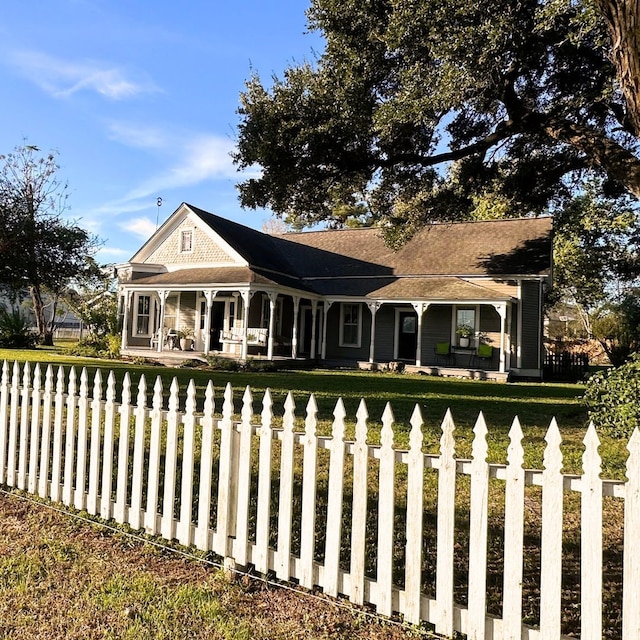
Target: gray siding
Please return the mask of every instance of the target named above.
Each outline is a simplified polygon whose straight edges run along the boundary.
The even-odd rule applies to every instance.
[[[441,305],[431,304],[423,316],[422,333],[422,363],[427,365],[436,364],[435,351],[436,344],[440,342],[451,342],[451,319],[452,309],[451,305]]]
[[[521,367],[524,369],[537,369],[539,366],[541,322],[540,313],[540,284],[537,282],[523,281],[522,286],[522,334],[521,357]]]

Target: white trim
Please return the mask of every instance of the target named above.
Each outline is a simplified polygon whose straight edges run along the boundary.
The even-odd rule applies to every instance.
[[[194,227],[180,227],[178,235],[178,254],[192,254],[194,250],[195,238],[195,231]],[[188,249],[184,249],[184,241],[186,234],[190,234],[190,245]]]
[[[140,291],[134,292],[133,309],[133,318],[131,330],[132,338],[150,338],[152,335],[154,330],[152,324],[155,313],[155,297],[153,296],[151,291],[147,292]],[[141,297],[145,297],[149,299],[149,307],[148,316],[143,315],[141,316],[138,311],[138,305]],[[139,317],[148,317],[148,329],[147,333],[138,333],[138,319]]]

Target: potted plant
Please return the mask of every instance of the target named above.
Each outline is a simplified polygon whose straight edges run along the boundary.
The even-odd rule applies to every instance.
[[[178,331],[178,336],[181,350],[185,351],[191,349],[193,344],[194,332],[192,328],[184,327]]]
[[[473,334],[473,328],[468,324],[461,324],[457,326],[456,332],[458,339],[458,345],[463,348],[469,347],[470,339]]]

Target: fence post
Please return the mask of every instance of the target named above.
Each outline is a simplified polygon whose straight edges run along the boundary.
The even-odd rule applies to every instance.
[[[344,421],[346,413],[341,397],[335,406],[330,449],[326,535],[323,591],[328,595],[334,597],[338,595],[339,566],[341,545],[342,519],[342,510],[345,448],[344,443],[345,426]]]
[[[0,484],[4,484],[6,476],[5,472],[6,462],[6,453],[8,430],[9,406],[9,391],[8,368],[8,362],[4,359],[2,367],[2,374],[0,382]]]
[[[9,487],[16,487],[16,465],[17,447],[18,421],[20,401],[20,372],[18,362],[15,360],[13,368],[11,390],[11,406],[9,420],[9,438],[7,460],[7,469],[6,482]]]
[[[196,401],[196,390],[194,382],[190,380],[187,391],[183,424],[184,429],[181,488],[180,513],[177,536],[180,543],[186,546],[191,544],[193,496],[194,452],[194,440]]]
[[[131,403],[131,383],[128,370],[124,375],[122,386],[121,403],[119,409],[119,430],[118,453],[118,464],[116,494],[116,499],[113,516],[116,521],[122,523],[126,522],[127,491],[128,487],[129,453],[129,436],[130,426],[129,424],[132,410]]]
[[[38,488],[38,495],[42,498],[46,498],[48,494],[50,450],[51,434],[51,420],[53,397],[53,373],[52,366],[48,365],[45,375],[45,383],[43,401],[42,436],[41,440],[39,477]],[[3,464],[0,468],[0,471],[4,468]]]
[[[202,437],[200,467],[200,480],[198,498],[198,522],[195,537],[195,543],[199,549],[206,551],[210,549],[209,528],[211,508],[211,495],[213,456],[212,450],[213,444],[214,416],[215,408],[213,382],[209,380],[205,393],[204,413],[202,423]]]
[[[155,534],[157,531],[157,514],[158,506],[160,457],[162,422],[162,404],[163,400],[162,393],[162,379],[157,375],[154,387],[151,415],[151,429],[149,451],[147,483],[147,499],[144,525],[147,533]]]
[[[252,395],[249,386],[247,386],[243,398],[243,404],[241,414],[240,434],[238,452],[238,464],[236,468],[237,476],[236,508],[235,547],[235,559],[238,564],[244,567],[247,563],[248,539],[248,527],[250,496],[251,468],[252,410]]]
[[[18,448],[18,472],[17,485],[19,489],[24,490],[26,487],[26,482],[28,451],[29,422],[31,409],[30,403],[31,397],[31,384],[30,365],[28,361],[24,364],[23,375],[21,411],[20,430]]]
[[[256,528],[256,551],[255,566],[258,571],[265,574],[269,571],[269,544],[270,522],[271,494],[272,452],[272,421],[273,417],[272,408],[272,400],[270,391],[267,387],[263,399],[263,409],[261,415],[261,421],[259,451],[258,489],[258,498]]]
[[[147,391],[146,378],[142,373],[138,385],[138,391],[136,400],[134,444],[132,476],[131,499],[131,506],[129,511],[128,524],[135,530],[141,529],[143,525],[142,516],[142,486],[144,475],[144,455],[147,409],[146,405],[147,399],[146,395]]]
[[[229,382],[225,389],[220,426],[221,432],[218,485],[217,516],[217,521],[214,550],[219,555],[223,557],[225,569],[234,570],[234,564],[230,549],[229,538],[232,526],[231,517],[231,495],[233,478],[231,469],[233,456],[233,424],[232,420],[234,411],[233,402],[233,391]]]
[[[292,524],[293,472],[295,405],[292,394],[288,393],[284,406],[280,467],[280,485],[279,490],[277,550],[275,568],[278,579],[289,580],[291,576],[290,566],[291,556]]]
[[[305,431],[303,443],[304,449],[303,460],[302,510],[300,564],[300,573],[299,578],[301,586],[311,590],[314,585],[314,561],[315,539],[316,506],[317,494],[317,452],[318,448],[317,433],[317,414],[318,410],[315,397],[312,393],[306,407]]]
[[[361,399],[357,412],[357,418],[353,458],[352,525],[351,542],[350,573],[351,592],[350,597],[351,601],[361,606],[364,602],[366,547],[366,537],[368,486],[368,449],[367,438],[368,432],[367,421],[369,416],[365,401]]]
[[[64,479],[62,500],[64,504],[69,506],[72,504],[73,486],[73,476],[75,456],[75,445],[76,431],[75,427],[76,407],[76,372],[75,367],[71,367],[69,376],[66,405],[67,409],[66,422],[65,450],[64,469]]]
[[[626,448],[629,452],[626,468],[626,475],[628,480],[625,487],[624,526],[623,592],[622,615],[622,640],[637,640],[640,636],[640,606],[638,606],[638,599],[640,580],[640,555],[637,551],[640,547],[640,432],[636,426]]]
[[[100,512],[102,518],[107,519],[111,518],[113,474],[114,447],[115,399],[115,378],[112,369],[108,375],[104,419],[102,469]]]
[[[85,508],[86,500],[86,481],[87,459],[87,444],[89,412],[88,385],[88,374],[85,366],[81,372],[80,381],[80,389],[78,403],[78,423],[77,446],[76,481],[75,497],[74,504],[75,508],[81,510]]]
[[[31,419],[30,450],[28,480],[28,492],[35,495],[37,490],[38,472],[37,468],[40,442],[41,394],[41,369],[40,364],[36,364],[34,371],[32,398]],[[0,429],[2,428],[0,417]]]
[[[91,404],[91,419],[89,473],[87,504],[87,511],[92,514],[97,515],[98,511],[97,505],[99,486],[100,468],[99,463],[100,455],[102,404],[102,377],[101,370],[97,369],[94,377],[93,396]]]
[[[454,630],[454,542],[455,508],[456,470],[454,431],[455,427],[450,410],[447,410],[442,425],[442,434],[440,442],[438,485],[437,532],[436,598],[437,606],[436,632],[448,637],[453,636]]]
[[[62,429],[64,402],[64,370],[61,365],[58,369],[54,407],[53,451],[52,452],[52,477],[50,489],[50,497],[53,502],[58,502],[60,498],[61,463],[62,441]]]
[[[515,417],[509,433],[510,443],[508,447],[507,460],[505,496],[504,554],[503,609],[504,640],[520,640],[522,632],[522,587],[523,571],[525,474],[523,466],[524,454],[522,444],[523,434],[519,420]]]
[[[542,638],[553,638],[560,637],[561,625],[561,590],[562,568],[563,512],[563,487],[561,443],[561,436],[556,422],[553,418],[545,438],[547,444],[543,461],[544,468],[543,475],[542,505],[541,546],[540,614],[540,632]]]
[[[166,441],[164,467],[164,488],[162,508],[161,529],[160,533],[166,539],[171,541],[174,537],[174,507],[176,488],[176,478],[178,439],[177,429],[178,423],[178,403],[179,385],[175,376],[170,386],[168,405]]]
[[[424,454],[422,450],[423,438],[422,429],[423,419],[418,405],[416,405],[411,418],[410,447],[408,457],[406,530],[407,541],[406,546],[405,575],[405,605],[404,620],[415,625],[420,623],[422,580],[423,503],[424,485]]]

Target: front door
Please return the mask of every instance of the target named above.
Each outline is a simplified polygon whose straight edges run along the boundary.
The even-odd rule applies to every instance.
[[[218,351],[222,350],[222,344],[220,341],[222,331],[224,327],[225,301],[214,301],[211,308],[210,339],[210,350],[214,350]]]
[[[416,357],[417,341],[417,317],[416,312],[400,312],[398,316],[398,354],[397,356],[399,360],[406,360],[415,361]]]

